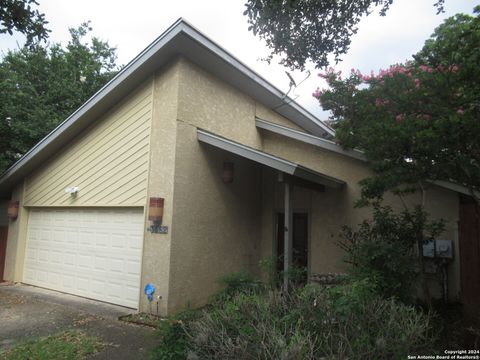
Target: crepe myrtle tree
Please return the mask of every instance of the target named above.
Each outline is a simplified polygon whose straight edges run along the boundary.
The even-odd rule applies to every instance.
[[[381,197],[386,190],[401,192],[424,189],[431,181],[440,180],[453,182],[467,187],[474,198],[479,201],[476,190],[480,190],[480,82],[480,71],[478,65],[480,61],[480,7],[475,7],[475,16],[460,14],[448,19],[438,27],[419,53],[415,55],[413,60],[391,66],[376,73],[364,74],[354,68],[344,80],[340,73],[331,68],[318,75],[326,79],[329,88],[325,90],[317,89],[313,95],[318,98],[323,108],[331,111],[331,120],[336,130],[337,141],[346,148],[359,148],[363,150],[376,175],[363,181],[363,200]]]
[[[361,181],[362,189],[361,197],[356,206],[372,205],[379,208],[385,192],[390,190],[403,200],[403,195],[420,190],[422,200],[415,209],[423,221],[427,217],[424,211],[425,199],[425,189],[432,180],[450,180],[461,175],[454,171],[465,163],[465,158],[471,156],[468,151],[458,151],[469,143],[474,146],[478,146],[478,125],[469,119],[467,127],[453,130],[455,134],[451,134],[451,127],[462,122],[463,118],[469,116],[465,110],[465,104],[453,96],[453,109],[444,105],[446,101],[438,92],[443,92],[449,79],[455,77],[459,70],[456,66],[445,68],[420,67],[412,62],[392,66],[375,74],[364,75],[354,68],[346,79],[342,79],[340,72],[336,72],[331,68],[319,75],[325,78],[330,88],[324,91],[317,89],[313,95],[318,98],[324,108],[331,111],[338,143],[347,148],[361,148],[364,152],[375,175]],[[422,222],[411,235],[417,247],[418,261],[420,269],[424,268],[422,249],[426,241],[424,226],[427,222]],[[431,306],[429,289],[422,270],[419,277],[426,303]],[[466,138],[464,143],[459,140],[467,135],[470,139]],[[410,213],[409,209],[405,205],[405,212]]]
[[[281,59],[280,63],[289,68],[303,70],[308,60],[313,61],[318,69],[329,65],[328,55],[333,54],[336,62],[348,51],[351,41],[351,37],[358,31],[358,24],[362,18],[377,10],[384,17],[394,0],[247,0],[244,15],[248,16],[249,29],[257,36],[264,40],[271,53],[266,60],[271,61],[274,55],[279,55]],[[444,0],[438,0],[434,3],[438,13],[443,12]]]
[[[362,191],[358,206],[372,205],[377,206],[382,200],[385,192],[390,191],[400,196],[419,191],[422,196],[417,211],[423,215],[425,202],[425,190],[432,182],[440,180],[452,182],[465,186],[477,201],[480,187],[480,71],[477,64],[480,60],[480,7],[476,7],[474,16],[460,14],[450,18],[438,27],[419,53],[410,61],[366,74],[354,69],[343,79],[341,72],[329,68],[319,74],[329,84],[327,89],[317,89],[313,94],[320,102],[323,108],[331,111],[330,121],[336,130],[336,139],[344,148],[358,148],[364,151],[373,172],[372,176],[361,181]],[[425,241],[425,229],[418,225],[415,237],[418,248],[420,265],[423,269],[422,245]],[[421,277],[425,298],[429,300],[428,287],[421,271]],[[423,225],[427,224],[426,217],[422,217]]]

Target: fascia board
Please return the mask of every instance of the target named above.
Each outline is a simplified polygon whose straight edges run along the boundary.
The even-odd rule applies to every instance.
[[[226,151],[251,160],[269,167],[283,172],[292,175],[295,173],[296,168],[296,164],[276,157],[232,141],[198,129],[197,134],[198,140]]]
[[[363,161],[366,161],[366,158],[362,151],[356,150],[344,150],[342,147],[331,141],[315,136],[296,130],[280,125],[269,122],[259,118],[256,118],[256,127],[293,139],[316,146],[320,147],[324,149]]]
[[[246,146],[205,131],[197,128],[197,137],[200,142],[206,143],[215,147],[240,156],[290,175],[297,176],[305,180],[334,188],[339,188],[343,186],[345,182],[323,174],[318,173],[315,171],[289,161]]]

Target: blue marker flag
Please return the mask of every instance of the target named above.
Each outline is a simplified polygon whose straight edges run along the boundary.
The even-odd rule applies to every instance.
[[[144,289],[144,292],[150,302],[153,300],[153,295],[155,291],[155,290],[154,286],[150,283],[146,284],[146,285]]]

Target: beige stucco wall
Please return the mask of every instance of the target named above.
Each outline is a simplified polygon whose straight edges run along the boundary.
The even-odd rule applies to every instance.
[[[26,179],[25,206],[144,206],[146,196],[150,127],[152,112],[152,80],[150,79],[132,93],[80,135],[49,161],[41,166]],[[63,190],[70,186],[79,187],[78,196],[72,197]]]
[[[459,244],[458,222],[459,220],[459,195],[455,192],[451,191],[435,186],[431,186],[426,190],[425,203],[425,209],[433,218],[446,220],[446,227],[445,231],[438,239],[451,240],[454,242],[454,261],[448,265],[448,275],[449,299],[460,301],[461,284],[460,277]],[[434,277],[430,276],[430,283],[433,290],[433,295],[439,299],[441,296],[441,289],[439,285],[438,277]]]
[[[171,253],[169,311],[173,312],[186,306],[201,306],[220,288],[218,281],[223,275],[242,270],[251,271],[256,267],[261,225],[261,167],[254,163],[244,159],[199,143],[196,139],[196,127],[179,121],[177,133],[173,234]],[[234,182],[226,185],[222,180],[223,161],[234,162]]]
[[[155,74],[153,88],[153,105],[151,139],[150,165],[148,179],[147,199],[151,197],[159,197],[164,198],[164,212],[162,224],[170,228],[167,234],[150,233],[147,229],[151,224],[148,220],[148,211],[146,212],[142,270],[140,304],[140,311],[149,311],[148,301],[143,294],[143,288],[148,283],[153,284],[156,289],[155,297],[159,295],[163,298],[159,299],[159,313],[165,316],[168,311],[171,247],[173,228],[172,224],[173,214],[174,181],[175,163],[175,149],[177,138],[176,134],[178,103],[178,82],[179,75],[178,64],[169,64],[165,69]],[[148,206],[148,201],[144,204]]]
[[[341,260],[342,254],[336,243],[342,225],[355,225],[370,215],[370,211],[366,209],[353,209],[353,202],[358,199],[360,192],[358,181],[368,176],[369,172],[362,162],[331,152],[326,151],[314,146],[266,132],[264,132],[264,151],[295,162],[322,173],[344,181],[348,184],[341,189],[332,189],[327,187],[324,192],[310,191],[310,203],[305,206],[310,214],[310,269],[311,273],[326,272],[337,272],[343,270],[343,264]],[[283,206],[279,202],[283,196],[283,189],[277,191],[277,206]],[[294,200],[297,196],[298,189],[294,189]],[[267,242],[271,239],[262,239]],[[265,207],[271,207],[267,203]]]
[[[255,112],[255,101],[251,98],[199,68],[183,59],[180,59],[179,100],[178,120],[244,144],[256,148],[262,148],[261,137],[257,130],[254,122]]]
[[[216,194],[219,188],[214,177],[197,177],[201,187],[192,179],[203,172],[203,167],[209,168],[210,173],[220,166],[215,157],[221,150],[200,151],[194,132],[195,126],[302,165],[345,181],[347,185],[339,190],[327,188],[323,193],[295,187],[294,192],[294,210],[309,213],[309,269],[311,273],[320,272],[343,271],[342,253],[337,244],[342,225],[354,226],[372,215],[369,208],[355,209],[353,205],[360,195],[359,181],[371,174],[364,162],[255,128],[255,116],[299,130],[296,125],[195,66],[184,60],[180,60],[178,121],[177,150],[175,173],[174,236],[172,245],[170,286],[171,310],[190,300],[193,304],[202,303],[209,293],[214,291],[214,274],[228,273],[232,267],[216,263],[215,270],[210,270],[206,264],[196,268],[208,270],[195,273],[194,267],[188,266],[195,258],[188,249],[192,246],[201,264],[209,261],[217,252],[222,258],[228,255],[222,246],[229,243],[229,239],[220,240],[211,233],[210,238],[219,242],[206,248],[195,245],[204,243],[196,239],[204,237],[191,234],[199,230],[202,234],[208,230],[180,226],[184,223],[191,224],[187,220],[189,211],[202,213],[196,206],[203,201],[206,209],[222,199],[204,198],[203,192]],[[249,240],[242,251],[254,248],[256,252],[248,256],[256,261],[273,255],[275,242],[273,237],[275,213],[283,210],[283,184],[277,183],[275,171],[262,169],[262,173],[252,172],[251,177],[261,181],[260,232],[260,243]],[[436,218],[441,217],[447,220],[447,228],[442,238],[456,240],[456,220],[458,216],[458,207],[456,194],[445,189],[432,189],[427,190],[426,207]],[[451,294],[454,298],[458,292],[458,262],[449,267]],[[403,205],[397,197],[389,196],[386,202],[400,211]],[[418,196],[411,196],[405,200],[409,206],[421,200]],[[230,229],[236,226],[232,218],[222,219],[222,223],[228,223]],[[245,192],[246,196],[258,190],[256,186]],[[195,224],[204,224],[197,215]],[[234,261],[233,269],[237,267],[242,261]],[[187,300],[186,294],[199,294]],[[249,263],[250,269],[255,267],[250,260],[242,263]],[[189,173],[188,164],[196,170]],[[229,259],[234,259],[237,254],[232,252]],[[185,267],[174,265],[183,261]],[[179,241],[178,252],[174,244]],[[432,281],[432,287],[438,285]],[[199,192],[192,189],[204,190]]]
[[[347,183],[345,187],[339,190],[326,188],[325,192],[311,191],[310,214],[311,223],[310,232],[310,273],[343,271],[345,265],[342,261],[343,253],[336,244],[339,239],[340,228],[345,224],[354,227],[363,220],[371,217],[371,210],[367,208],[355,209],[353,205],[360,195],[360,187],[358,182],[371,174],[365,163],[345,156],[327,151],[301,142],[265,132],[263,137],[264,151],[298,163],[317,171],[343,180]],[[432,186],[426,189],[425,208],[433,219],[445,219],[447,228],[440,238],[451,240],[455,241],[455,248],[458,252],[458,237],[457,224],[459,211],[458,206],[458,196],[455,192]],[[456,261],[449,266],[449,276],[450,298],[455,299],[459,296],[460,288],[459,262]],[[385,203],[399,211],[403,210],[403,204],[398,197],[391,195],[385,197]],[[403,199],[409,208],[422,203],[419,195],[412,195]],[[440,296],[437,278],[431,277],[430,285],[433,294]],[[267,229],[262,239],[266,244],[271,244],[272,239],[268,235]],[[283,189],[277,191],[277,202],[275,206],[279,206],[278,197],[283,197]],[[272,203],[266,203],[263,207],[270,208]],[[273,224],[265,224],[266,228],[272,228]],[[268,249],[268,245],[263,245],[262,249]]]

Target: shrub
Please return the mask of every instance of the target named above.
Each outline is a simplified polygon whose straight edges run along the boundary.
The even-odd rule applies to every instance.
[[[380,359],[405,358],[408,354],[432,351],[433,336],[430,330],[431,316],[417,311],[413,308],[391,299],[387,300],[377,295],[372,284],[365,280],[328,290],[314,285],[292,290],[288,296],[278,291],[268,291],[252,294],[237,293],[228,300],[217,304],[202,312],[202,316],[192,322],[184,329],[190,342],[189,359],[314,359],[322,357],[360,359],[371,358]]]
[[[240,293],[246,294],[247,293],[256,293],[264,289],[264,284],[260,281],[256,279],[252,275],[245,271],[240,271],[221,277],[219,281],[223,288],[220,292],[215,295],[212,302],[218,302],[225,301]]]
[[[444,227],[443,221],[428,221],[426,213],[419,208],[395,214],[391,208],[376,204],[374,208],[373,221],[365,221],[358,225],[358,229],[355,231],[349,227],[343,227],[343,240],[339,242],[339,246],[346,252],[345,261],[350,265],[349,272],[354,280],[368,279],[385,298],[395,297],[404,302],[410,302],[412,286],[416,279],[419,266],[418,257],[414,251],[416,243],[433,239],[441,233]]]
[[[282,287],[284,283],[284,277],[288,278],[289,287],[296,287],[303,286],[307,281],[307,269],[304,267],[296,266],[295,264],[291,264],[290,268],[285,272],[284,270],[278,271],[277,268],[277,259],[273,257],[263,259],[259,262],[259,266],[262,271],[264,278],[266,282],[265,286],[269,287],[271,290]]]
[[[186,330],[191,322],[200,316],[200,312],[196,310],[189,310],[191,309],[183,311],[168,319],[160,321],[157,330],[157,334],[161,340],[158,346],[154,348],[150,355],[151,359],[164,360],[179,360],[186,359],[189,350],[191,346],[186,334]]]

